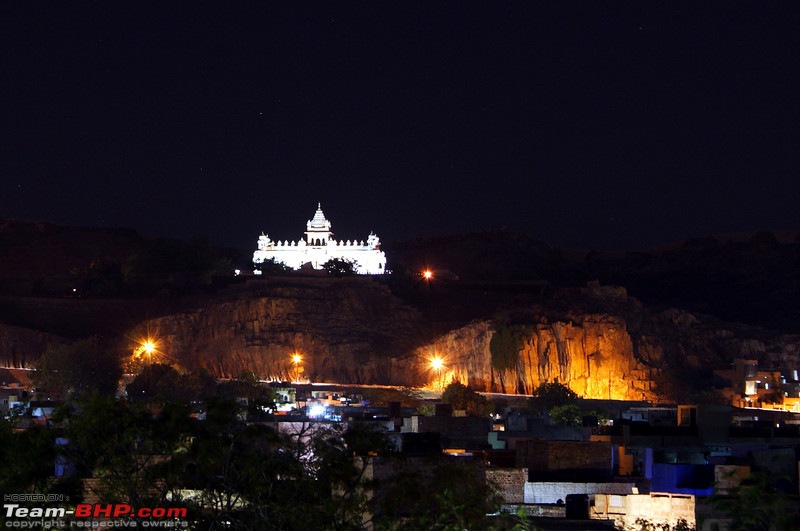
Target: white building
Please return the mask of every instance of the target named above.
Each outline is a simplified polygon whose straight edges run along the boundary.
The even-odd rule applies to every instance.
[[[316,269],[321,269],[324,264],[334,258],[347,260],[353,262],[357,273],[373,275],[385,273],[386,255],[381,251],[379,238],[371,232],[366,241],[334,240],[331,230],[331,222],[326,219],[319,204],[314,217],[308,221],[305,240],[291,241],[274,241],[262,233],[258,240],[258,247],[253,256],[253,262],[257,266],[265,261],[274,260],[296,270],[307,264]]]

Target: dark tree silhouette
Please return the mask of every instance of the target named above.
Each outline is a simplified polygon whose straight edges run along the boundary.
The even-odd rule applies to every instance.
[[[109,395],[114,394],[122,372],[120,356],[102,344],[98,338],[91,338],[66,345],[62,345],[49,348],[42,356],[37,364],[33,379],[36,387],[57,392],[65,396],[89,394],[94,391]]]
[[[330,276],[340,277],[347,276],[352,276],[356,274],[356,264],[350,260],[338,258],[332,258],[323,264],[322,267]]]
[[[452,405],[454,409],[466,410],[467,414],[473,416],[487,416],[493,412],[493,404],[483,396],[457,381],[453,381],[445,389],[442,394],[442,401]]]
[[[576,403],[579,397],[575,392],[565,385],[558,382],[544,382],[535,389],[529,403],[532,409],[543,411],[549,411],[557,406],[564,406]]]

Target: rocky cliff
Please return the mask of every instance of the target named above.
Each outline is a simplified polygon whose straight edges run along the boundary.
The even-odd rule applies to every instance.
[[[522,332],[522,341],[510,367],[498,368],[494,362],[491,341],[498,328],[498,321],[479,321],[445,334],[416,352],[419,358],[441,357],[446,361],[441,375],[428,371],[427,382],[440,384],[456,379],[482,391],[528,394],[542,382],[560,381],[585,398],[640,400],[685,400],[711,383],[713,369],[728,368],[734,358],[758,359],[762,366],[778,368],[800,368],[800,336],[766,334],[762,331],[741,326],[723,325],[674,309],[658,312],[644,312],[632,320],[625,316],[604,314],[575,314],[566,320],[552,320],[542,308],[535,310],[536,318],[527,324],[516,325]]]
[[[0,363],[3,367],[24,368],[31,368],[49,346],[61,344],[68,342],[63,338],[55,335],[26,328],[0,323]]]
[[[515,308],[433,336],[421,313],[398,300],[384,284],[365,279],[317,279],[251,283],[206,306],[149,321],[146,325],[158,335],[161,356],[188,369],[204,368],[221,377],[234,376],[244,370],[254,370],[261,378],[282,379],[308,378],[313,381],[440,387],[455,378],[478,390],[528,394],[542,382],[558,381],[567,384],[580,395],[591,398],[653,400],[664,394],[677,401],[680,394],[707,384],[712,368],[727,368],[735,357],[758,359],[762,364],[781,368],[798,367],[800,337],[768,333],[758,329],[728,324],[675,309],[652,311],[622,293],[611,291],[600,293],[583,290],[551,304]],[[506,329],[513,329],[517,340],[509,358],[498,361],[497,345],[492,346],[492,337]],[[438,372],[430,367],[430,359],[440,356],[445,364]],[[290,361],[294,352],[303,356],[300,365]]]
[[[300,377],[318,381],[412,385],[416,380],[407,371],[409,354],[417,343],[424,340],[420,335],[424,328],[420,313],[393,297],[386,285],[364,278],[305,278],[295,280],[255,281],[228,291],[205,306],[148,321],[129,335],[137,337],[145,327],[158,337],[159,355],[190,370],[204,368],[221,377],[235,376],[245,370],[253,371],[262,378],[286,380]],[[296,353],[302,357],[302,363],[294,364],[291,358]]]

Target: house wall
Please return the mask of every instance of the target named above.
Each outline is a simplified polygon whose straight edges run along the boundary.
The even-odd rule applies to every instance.
[[[560,500],[564,503],[568,494],[587,494],[592,495],[601,494],[613,494],[626,495],[635,493],[635,483],[612,483],[604,482],[600,483],[586,482],[524,482],[524,503],[529,504],[555,504]]]
[[[696,526],[695,509],[696,501],[694,495],[678,495],[662,493],[653,493],[640,495],[636,494],[624,496],[609,494],[595,494],[595,504],[590,513],[593,519],[614,519],[617,526],[624,529],[631,528],[636,528],[636,520],[641,519],[656,525],[667,524],[673,527],[684,519],[691,529]]]
[[[612,444],[601,442],[561,441],[541,441],[531,440],[517,442],[517,466],[530,468],[532,478],[537,471],[595,470],[613,472],[613,449]]]

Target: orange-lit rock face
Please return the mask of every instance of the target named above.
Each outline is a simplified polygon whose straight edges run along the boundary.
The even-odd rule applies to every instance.
[[[473,321],[432,339],[431,325],[418,311],[400,302],[386,286],[364,279],[305,279],[236,286],[200,307],[148,321],[160,331],[158,350],[166,359],[190,370],[207,369],[217,376],[232,377],[247,369],[266,379],[294,380],[300,376],[319,382],[360,383],[441,388],[456,379],[477,390],[529,394],[540,384],[557,380],[584,397],[603,399],[655,399],[655,379],[681,368],[689,372],[729,366],[732,359],[744,355],[772,367],[800,365],[800,339],[795,336],[757,336],[748,328],[718,328],[722,325],[676,310],[649,312],[636,303],[611,312],[570,310],[569,317],[543,307],[517,313],[513,354],[493,363],[492,340],[501,324],[488,320]],[[291,357],[296,353],[302,357],[296,364]],[[441,365],[433,366],[433,359],[441,359]]]
[[[220,377],[234,377],[244,370],[253,371],[262,379],[295,380],[299,374],[314,381],[353,383],[389,383],[399,385],[415,385],[420,379],[419,373],[410,371],[413,360],[409,343],[417,338],[421,317],[415,310],[403,305],[382,285],[358,278],[334,279],[311,278],[284,282],[277,286],[261,283],[243,286],[227,294],[226,298],[193,310],[150,320],[150,325],[160,330],[160,349],[172,362],[191,370],[203,368]],[[294,362],[295,353],[301,358]]]
[[[601,315],[587,315],[579,322],[563,322],[541,323],[526,327],[527,334],[513,369],[497,370],[491,363],[490,341],[494,332],[489,322],[480,322],[453,331],[436,341],[431,348],[448,360],[448,376],[485,391],[530,394],[540,383],[557,381],[568,386],[580,395],[587,398],[640,400],[654,398],[651,377],[654,371],[634,358],[631,339],[621,318]]]

